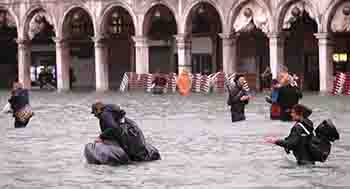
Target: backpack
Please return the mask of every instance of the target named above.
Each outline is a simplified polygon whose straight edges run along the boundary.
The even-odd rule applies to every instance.
[[[308,145],[309,150],[314,161],[322,162],[326,161],[331,151],[331,142],[334,142],[335,140],[339,140],[339,134],[336,128],[332,122],[332,121],[328,119],[329,120],[324,120],[315,130],[315,134],[309,132],[300,122],[299,124],[303,129],[310,137]]]

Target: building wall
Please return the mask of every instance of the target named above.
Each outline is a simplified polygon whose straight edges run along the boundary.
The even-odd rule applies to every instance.
[[[187,25],[191,10],[201,3],[209,3],[216,9],[223,27],[221,33],[229,34],[245,26],[244,17],[243,18],[245,8],[251,8],[253,13],[252,17],[255,25],[264,32],[267,36],[282,31],[284,27],[288,27],[286,22],[291,16],[292,8],[296,5],[307,11],[317,24],[317,33],[330,32],[335,14],[338,10],[347,0],[248,0],[107,0],[103,1],[99,0],[70,1],[54,0],[18,0],[6,1],[4,0],[0,2],[0,7],[9,11],[17,27],[18,35],[18,39],[27,39],[30,21],[38,10],[42,10],[46,12],[55,29],[56,37],[61,38],[65,36],[63,29],[64,22],[69,12],[78,6],[83,9],[89,14],[93,24],[94,35],[99,36],[103,34],[103,24],[106,19],[108,11],[117,6],[123,7],[132,17],[135,28],[135,36],[143,36],[144,29],[147,25],[149,16],[146,16],[149,10],[157,4],[165,5],[174,15],[177,26],[177,34],[184,34],[190,26]],[[94,73],[94,66],[93,60],[89,60],[88,63],[74,64],[78,72],[79,77],[84,78],[76,83],[86,86],[93,85]],[[194,38],[193,46],[200,44],[196,51],[211,51],[210,45],[206,45],[204,49],[201,44],[206,43],[205,40],[197,42]],[[123,62],[131,64],[130,60],[122,55],[117,58]],[[79,74],[81,70],[88,71],[89,74],[83,76]],[[127,65],[123,63],[122,70],[127,70]],[[113,68],[113,73],[118,72],[117,68]],[[110,59],[116,59],[116,56],[110,56]],[[246,68],[251,72],[254,68]],[[110,77],[119,77],[120,73],[115,75],[119,75]],[[247,61],[252,61],[248,56]],[[131,54],[128,51],[124,54]],[[339,25],[343,24],[341,20]],[[335,17],[339,20],[342,18]],[[349,28],[346,32],[350,32]]]

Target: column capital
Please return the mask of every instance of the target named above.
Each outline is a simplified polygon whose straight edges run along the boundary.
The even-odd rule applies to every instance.
[[[270,43],[270,45],[274,45],[281,46],[283,45],[285,39],[285,35],[282,33],[270,33],[266,36],[268,36]]]
[[[68,40],[66,38],[60,37],[52,37],[52,40],[56,43],[56,47],[61,48],[67,47],[68,43]]]
[[[135,43],[135,46],[138,47],[148,47],[148,38],[144,36],[133,36],[132,38]]]
[[[189,39],[188,35],[184,34],[177,34],[179,35],[174,35],[174,37],[176,41],[178,49],[183,49],[188,48],[192,45],[190,45],[191,43],[192,42],[187,39]]]
[[[267,36],[269,39],[282,39],[282,41],[285,37],[285,34],[281,32],[270,32],[272,33],[268,33]]]
[[[319,45],[333,45],[334,43],[332,35],[329,33],[317,33],[313,35],[318,39]]]
[[[105,43],[107,39],[105,36],[93,36],[95,37],[91,37],[91,39],[94,43],[96,48],[101,48],[105,47]]]
[[[315,33],[314,36],[318,39],[328,39],[328,40],[332,39],[332,35],[329,33]]]
[[[28,39],[24,39],[18,38],[14,40],[16,41],[16,42],[19,46],[23,46],[30,45],[31,41]]]
[[[188,40],[188,35],[186,34],[176,34],[178,35],[174,35],[174,39],[175,38],[177,42],[186,42],[187,38]]]
[[[233,33],[220,33],[218,34],[222,40],[223,46],[230,46],[235,44],[237,40],[238,37],[239,36]]]

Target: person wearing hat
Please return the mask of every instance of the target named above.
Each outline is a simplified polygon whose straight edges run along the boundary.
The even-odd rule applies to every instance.
[[[251,97],[248,93],[249,88],[248,87],[247,83],[243,75],[239,74],[235,76],[233,84],[229,88],[229,97],[227,101],[227,105],[231,106],[231,120],[232,122],[241,121],[246,119],[245,114],[245,104],[246,106],[251,98]]]
[[[290,133],[287,137],[283,139],[279,139],[272,137],[267,137],[266,142],[274,144],[283,147],[288,154],[292,150],[294,155],[297,161],[298,165],[302,165],[313,164],[315,163],[309,150],[308,145],[310,138],[309,134],[313,132],[314,128],[313,127],[313,122],[307,118],[311,115],[312,111],[311,109],[301,104],[297,104],[292,107],[291,111],[291,115],[292,119],[296,122],[291,129]],[[309,132],[307,134],[306,130]]]
[[[141,129],[137,126],[136,122],[126,117],[125,116],[126,112],[118,106],[110,104],[105,105],[101,102],[98,102],[92,105],[92,113],[98,118],[100,123],[100,127],[102,132],[96,142],[102,142],[105,140],[111,140],[116,141],[127,154],[132,161],[147,161],[158,160],[160,159],[160,155],[157,149],[150,144],[146,143],[145,138]]]

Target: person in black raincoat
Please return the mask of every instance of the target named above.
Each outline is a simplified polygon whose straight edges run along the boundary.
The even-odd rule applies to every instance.
[[[167,80],[162,74],[158,73],[156,73],[153,81],[152,82],[153,86],[152,91],[153,94],[163,94],[165,92],[165,88],[167,84]]]
[[[283,72],[279,74],[279,82],[281,86],[279,89],[279,94],[277,99],[277,103],[279,104],[281,112],[280,113],[280,119],[283,121],[292,121],[292,118],[290,113],[293,106],[299,103],[299,100],[303,97],[302,93],[299,88],[295,85],[294,86],[291,76],[287,73],[289,72]]]
[[[13,84],[13,88],[11,92],[11,96],[8,101],[10,103],[12,111],[13,111],[13,117],[15,118],[14,127],[17,128],[22,128],[26,127],[29,122],[31,118],[34,114],[29,103],[29,93],[27,89],[24,89],[22,84],[18,82],[14,82]]]
[[[245,76],[238,74],[240,75],[235,76],[234,81],[234,86],[230,86],[229,89],[229,97],[227,103],[231,108],[231,118],[232,122],[241,121],[246,119],[245,114],[245,105],[247,105],[251,97],[250,96],[245,88],[246,85],[247,87],[247,83],[244,77]]]
[[[118,106],[114,105],[105,105],[102,103],[97,103],[92,106],[92,112],[99,120],[102,133],[101,133],[97,142],[100,142],[106,140],[116,141],[125,152],[132,161],[147,161],[158,160],[161,158],[159,153],[157,149],[151,145],[146,143],[144,136],[141,130],[134,121],[124,116],[126,115],[125,111]]]
[[[267,142],[283,147],[288,154],[291,150],[297,161],[298,165],[302,165],[313,164],[315,163],[310,152],[308,145],[311,139],[309,135],[311,133],[313,133],[313,122],[307,118],[313,112],[309,108],[300,104],[298,104],[292,107],[291,113],[292,119],[296,122],[292,128],[289,135],[283,139],[267,138]],[[308,133],[303,129],[305,128],[309,133]]]

